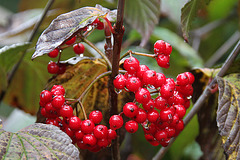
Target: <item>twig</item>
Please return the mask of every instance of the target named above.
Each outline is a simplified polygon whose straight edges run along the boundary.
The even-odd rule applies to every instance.
[[[185,126],[188,124],[193,117],[200,109],[205,102],[207,98],[211,95],[211,91],[210,91],[212,88],[217,82],[217,80],[215,76],[214,78],[211,82],[205,89],[194,105],[192,109],[184,119],[183,121],[184,121]],[[230,66],[233,62],[239,53],[240,49],[240,39],[237,44],[221,68],[222,69],[218,72],[217,76],[221,77],[225,75],[226,71],[228,70]],[[174,138],[172,138],[168,146],[166,147],[162,147],[159,151],[153,158],[153,160],[161,160],[172,144],[175,141],[176,137]]]
[[[30,42],[31,43],[37,32],[41,24],[46,16],[47,13],[54,2],[56,0],[49,0],[45,7],[42,15],[40,19],[34,27],[34,28],[28,40],[28,42]],[[9,74],[7,81],[8,81],[8,85],[7,90],[8,88],[9,87],[16,72],[23,60],[26,54],[28,47],[22,54],[19,60],[15,66],[14,66],[12,70]],[[2,101],[5,96],[6,92],[7,91],[3,92],[0,96],[0,102]]]
[[[108,26],[112,24],[108,21],[108,22],[106,21],[104,22],[105,30],[105,35],[106,43],[104,47],[105,49],[105,53],[109,60],[112,61],[113,49],[111,38],[111,32],[110,27],[112,26]]]
[[[130,50],[128,50],[125,54],[120,57],[120,59],[121,59],[127,56],[127,55],[132,54],[143,56],[150,57],[150,58],[154,58],[157,56],[154,54],[148,54],[139,52],[135,52]]]
[[[84,115],[84,119],[86,120],[87,119],[87,115],[84,107],[80,100],[78,102],[81,108]]]
[[[117,93],[116,93],[113,85],[113,81],[115,77],[119,72],[119,64],[121,48],[124,31],[123,23],[124,9],[125,0],[119,0],[118,2],[117,15],[117,19],[116,24],[114,27],[113,35],[114,39],[113,53],[112,64],[112,73],[110,78],[109,87],[109,101],[110,111],[110,115],[117,114],[118,114],[118,110],[117,106],[118,102],[117,96],[118,97]],[[120,160],[119,141],[119,137],[117,137],[114,141],[113,139],[112,148],[111,146],[112,155],[112,159],[116,160]]]

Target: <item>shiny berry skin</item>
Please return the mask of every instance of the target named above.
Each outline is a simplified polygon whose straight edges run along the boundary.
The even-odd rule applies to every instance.
[[[175,129],[179,131],[182,131],[184,129],[184,125],[183,120],[178,120],[180,121],[176,124]]]
[[[144,134],[146,140],[150,142],[150,141],[154,141],[155,139],[153,135],[151,134]]]
[[[95,22],[94,20],[93,25],[97,26],[96,27],[96,29],[101,30],[105,29],[104,28],[104,23],[101,21],[100,20],[98,17],[96,20],[95,18]]]
[[[160,142],[159,141],[160,145],[162,145],[163,147],[167,147],[170,141],[170,138],[166,138],[164,141]]]
[[[160,89],[161,96],[167,99],[172,96],[173,96],[174,92],[174,89],[171,85],[167,84],[163,84],[165,85],[161,86],[161,91]]]
[[[113,83],[115,88],[118,89],[124,89],[124,88],[126,84],[126,77],[124,75],[120,74],[118,74],[114,80]]]
[[[64,132],[72,139],[74,137],[74,133],[72,129],[68,127],[66,127],[65,129],[64,127]]]
[[[164,97],[160,96],[159,96],[157,97],[156,97],[155,101],[155,105],[156,109],[162,110],[166,108],[168,106],[168,102]]]
[[[60,109],[64,103],[65,101],[65,100],[64,96],[60,95],[58,95],[54,97],[51,103],[52,103],[52,106],[57,109]]]
[[[144,72],[142,76],[142,80],[143,84],[150,85],[154,85],[156,80],[156,71],[152,70],[148,70]]]
[[[97,141],[97,145],[100,147],[106,147],[110,144],[109,143],[108,139],[104,138],[105,139],[100,139]]]
[[[93,111],[89,114],[89,118],[93,123],[98,124],[102,121],[103,117],[102,112],[97,110],[94,111]]]
[[[57,48],[52,51],[48,53],[48,56],[52,58],[54,58],[58,56],[59,52],[59,50]]]
[[[178,116],[181,120],[183,118],[186,113],[186,110],[184,106],[182,105],[174,105],[174,107],[176,110],[176,114],[178,114]]]
[[[46,119],[46,124],[49,124],[54,125],[59,127],[59,123],[54,119]]]
[[[77,140],[82,140],[84,135],[84,134],[81,130],[77,130],[75,133],[75,136]]]
[[[180,75],[179,73],[176,79],[177,84],[183,86],[188,84],[189,83],[189,79],[187,75],[185,73],[181,73]]]
[[[131,120],[127,122],[126,121],[125,127],[126,131],[130,133],[135,133],[138,129],[138,123],[136,121],[132,120]]]
[[[162,130],[160,130],[156,132],[154,136],[156,139],[157,140],[160,142],[165,140],[166,138],[167,140],[167,136],[168,136],[166,131]]]
[[[81,125],[81,129],[85,134],[89,134],[93,132],[95,125],[91,120],[87,119],[83,121],[82,121]]]
[[[150,111],[147,113],[147,118],[149,122],[155,123],[159,118],[159,116],[160,116],[158,111],[154,109]]]
[[[148,103],[151,98],[150,92],[145,88],[140,88],[135,94],[135,98],[137,102],[144,104]]]
[[[45,108],[41,108],[40,112],[42,116],[47,117],[47,113]]]
[[[172,47],[169,43],[165,43],[166,47],[166,49],[164,53],[162,54],[169,55],[170,55],[172,51]]]
[[[73,116],[73,110],[71,106],[67,105],[63,105],[60,109],[59,114],[61,116],[64,118],[69,118]]]
[[[115,115],[111,116],[109,120],[110,128],[115,130],[121,128],[123,125],[123,120],[121,116],[119,115]]]
[[[138,107],[139,108],[136,104],[132,102],[129,102],[125,104],[123,108],[123,112],[125,115],[126,116],[130,118],[131,118],[137,115],[138,111]]]
[[[173,103],[176,104],[185,104],[185,99],[181,93],[178,93],[176,90],[177,94],[176,95],[174,90]]]
[[[156,73],[156,77],[154,85],[155,88],[161,87],[166,81],[166,78],[164,74],[160,73]]]
[[[143,123],[142,124],[143,130],[145,134],[154,134],[156,132],[157,128],[155,124],[153,123],[147,124],[149,123],[145,122]]]
[[[147,103],[143,104],[142,103],[143,108],[147,111],[151,110],[155,108],[155,103],[153,99],[150,99]]]
[[[81,126],[81,121],[78,117],[74,116],[72,117],[70,117],[69,120],[69,127],[73,130],[79,130]]]
[[[51,74],[57,74],[59,69],[59,65],[58,67],[57,63],[51,61],[51,63],[50,61],[47,67],[48,72]]]
[[[76,36],[73,37],[67,41],[66,40],[65,44],[70,45],[74,43],[75,43],[76,39]]]
[[[183,96],[186,96],[187,97],[192,95],[193,93],[193,88],[191,84],[187,84],[186,86],[180,86],[179,92],[183,94]]]
[[[40,94],[40,101],[45,104],[47,104],[47,103],[52,101],[52,93],[51,92],[47,90],[43,90]]]
[[[139,61],[134,57],[131,57],[127,58],[124,62],[123,66],[125,70],[131,74],[137,72],[139,68]]]
[[[134,118],[134,121],[138,122],[136,123],[141,123],[145,122],[147,118],[147,114],[145,110],[141,108],[138,108],[138,110],[137,114]]]
[[[142,79],[143,73],[148,70],[149,70],[148,66],[144,65],[139,65],[139,69],[137,70],[137,74],[136,72],[138,78],[141,79]]]
[[[185,73],[187,76],[189,80],[189,84],[193,84],[195,80],[195,78],[193,74],[189,72],[185,72]]]
[[[62,85],[54,85],[51,90],[51,92],[54,96],[59,95],[64,95],[65,94],[65,90]]]
[[[126,82],[126,87],[129,91],[134,92],[136,92],[141,86],[141,82],[139,78],[137,77],[131,77],[127,79]]]
[[[97,140],[94,135],[90,134],[85,134],[87,135],[84,135],[83,139],[83,143],[89,146],[93,146],[96,145],[97,141]]]
[[[154,146],[158,146],[160,143],[156,140],[152,140],[154,141],[150,141],[149,143]]]
[[[173,127],[167,127],[164,129],[167,133],[169,139],[170,138],[174,136],[175,134],[175,128]]]
[[[88,149],[88,146],[81,140],[82,141],[77,141],[77,145],[80,149],[85,150],[83,149]]]
[[[170,122],[170,127],[175,127],[178,123],[180,119],[179,120],[178,114],[174,114],[172,120],[171,124]]]
[[[78,43],[78,44],[73,45],[73,49],[76,54],[80,54],[84,53],[85,48],[83,44],[82,43]]]
[[[137,77],[136,74],[137,73],[132,73],[126,72],[124,75],[126,79],[130,78],[131,77]]]
[[[166,45],[164,41],[163,40],[159,40],[155,42],[154,47],[154,52],[155,54],[159,54],[164,53],[166,49]]]
[[[171,122],[173,118],[173,114],[174,115],[172,111],[169,109],[167,108],[160,111],[160,120],[164,122]]]
[[[112,129],[108,129],[108,139],[110,139],[111,140],[116,138],[117,136],[117,135],[116,131]]]
[[[170,56],[162,54],[161,54],[156,57],[157,63],[160,67],[168,69],[166,68],[169,68],[170,64],[170,62],[169,64]]]
[[[45,106],[46,112],[50,113],[51,112],[55,109],[53,107],[51,103],[52,102],[47,103]]]
[[[97,125],[94,129],[93,131],[94,135],[97,139],[101,139],[109,137],[108,136],[108,128],[104,125]]]

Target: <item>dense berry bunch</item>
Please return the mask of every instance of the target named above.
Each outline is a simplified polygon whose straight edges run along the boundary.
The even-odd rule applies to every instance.
[[[154,45],[154,52],[157,56],[156,55],[157,64],[161,67],[165,68],[169,68],[170,64],[169,65],[170,55],[172,51],[172,48],[170,44],[166,42],[165,42],[162,40],[158,40]]]
[[[177,136],[184,128],[183,118],[186,112],[190,105],[190,99],[192,95],[193,91],[192,85],[194,81],[194,76],[189,72],[182,73],[177,76],[176,81],[171,78],[166,78],[164,74],[151,70],[145,65],[140,65],[138,60],[131,56],[124,61],[124,69],[127,71],[124,75],[120,74],[115,78],[114,83],[115,88],[121,90],[123,89],[127,91],[134,92],[135,96],[135,102],[130,102],[126,103],[123,107],[123,112],[125,116],[130,118],[130,121],[126,122],[125,127],[126,131],[133,133],[138,130],[138,124],[142,124],[141,125],[144,131],[146,140],[155,146],[159,145],[167,146],[171,138]],[[162,41],[156,41],[154,48],[155,53],[160,55],[169,56],[172,49],[169,49],[169,45]],[[151,91],[153,93],[158,93],[158,95],[155,99],[151,95]]]
[[[112,116],[109,121],[111,129],[109,129],[104,125],[98,124],[102,121],[103,117],[101,112],[97,110],[93,111],[89,114],[89,119],[82,120],[77,117],[73,115],[73,110],[71,106],[67,104],[64,97],[65,93],[65,89],[60,85],[54,85],[50,91],[46,90],[43,90],[40,95],[40,99],[41,113],[46,119],[46,123],[54,125],[58,127],[68,135],[72,140],[74,145],[76,143],[80,149],[87,149],[93,152],[97,152],[102,148],[110,146],[112,140],[118,137],[115,130],[122,127],[123,123],[122,117],[117,115]]]

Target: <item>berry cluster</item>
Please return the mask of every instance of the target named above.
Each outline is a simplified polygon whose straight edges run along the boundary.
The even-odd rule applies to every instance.
[[[156,58],[157,64],[161,67],[165,68],[169,68],[170,64],[169,65],[170,55],[172,51],[172,48],[170,44],[166,42],[163,41],[163,40],[159,40],[155,42],[154,47],[154,53],[156,54]]]
[[[50,91],[46,90],[43,90],[40,95],[40,99],[41,113],[46,119],[46,124],[50,124],[54,125],[58,127],[67,134],[72,140],[74,145],[75,142],[80,149],[87,149],[93,152],[98,152],[101,148],[108,147],[111,143],[112,139],[115,139],[117,136],[115,129],[117,129],[119,124],[115,119],[110,120],[110,124],[112,124],[111,128],[114,129],[109,129],[104,125],[98,124],[102,121],[103,117],[101,112],[97,110],[93,111],[89,114],[89,119],[82,120],[77,117],[73,115],[73,110],[71,106],[67,104],[64,97],[65,93],[64,88],[60,85],[54,85]]]
[[[166,78],[164,74],[151,70],[145,65],[140,65],[138,60],[131,56],[125,60],[123,66],[126,71],[127,71],[124,75],[122,74],[117,75],[113,83],[116,89],[121,90],[123,89],[135,93],[135,101],[126,103],[123,108],[123,114],[131,119],[130,121],[126,122],[125,127],[126,131],[133,133],[138,130],[138,124],[142,124],[141,125],[144,131],[146,140],[155,146],[159,145],[167,146],[171,138],[177,136],[184,128],[183,118],[186,112],[190,105],[190,99],[192,95],[193,91],[192,84],[194,81],[194,76],[189,72],[182,73],[177,76],[176,81],[171,78]],[[160,53],[160,51],[155,49],[155,52],[160,55],[164,54],[164,56],[169,55],[170,50],[165,48],[166,52]],[[162,47],[162,41],[157,41],[157,48]],[[158,93],[158,95],[155,99],[151,94],[151,89],[153,93]]]
[[[48,54],[49,57],[54,58],[58,57],[59,53],[61,52],[63,48],[67,48],[68,47],[73,46],[73,52],[74,50],[75,54],[80,55],[84,53],[85,48],[83,44],[81,43],[75,43],[77,39],[78,34],[77,33],[63,43],[62,45],[50,52]],[[48,72],[51,74],[62,74],[65,72],[66,68],[65,64],[59,62],[59,59],[57,63],[52,61],[50,61],[47,67]],[[89,29],[87,28],[93,27],[99,30],[103,30],[104,28],[104,23],[103,23],[101,18],[97,18],[93,23],[79,30],[81,31],[78,32],[85,32]],[[63,46],[64,45],[66,46]]]

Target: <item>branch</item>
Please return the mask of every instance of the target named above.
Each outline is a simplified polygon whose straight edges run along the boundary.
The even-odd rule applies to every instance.
[[[119,72],[119,64],[121,48],[124,31],[123,25],[124,7],[125,0],[120,0],[118,1],[117,18],[116,24],[114,27],[113,37],[114,39],[113,53],[112,64],[112,73],[110,77],[109,86],[109,95],[110,115],[117,114],[118,114],[118,107],[117,95],[115,92],[114,88],[113,81],[115,77]],[[120,160],[119,143],[119,137],[118,137],[113,141],[112,148],[112,159],[116,160]]]
[[[217,82],[216,77],[211,81],[211,82],[205,89],[194,105],[192,109],[184,119],[183,121],[184,121],[185,126],[188,124],[193,117],[200,109],[205,102],[206,99],[211,95],[211,91],[210,90],[215,86]],[[226,72],[229,68],[239,53],[240,49],[240,39],[237,44],[221,68],[222,69],[218,72],[217,76],[222,77],[224,76]],[[163,158],[165,154],[168,150],[174,141],[175,141],[176,137],[175,137],[173,138],[172,138],[168,146],[166,147],[162,147],[159,151],[153,158],[153,160],[159,160]]]

